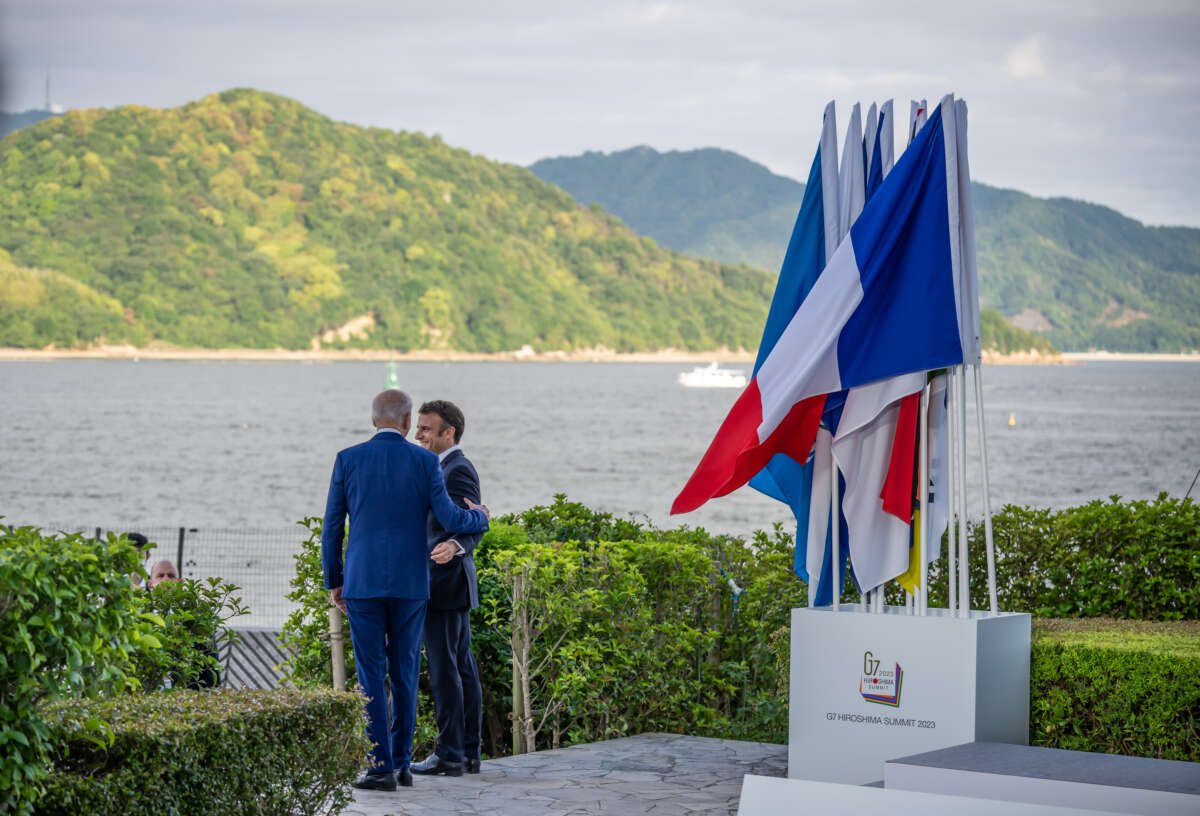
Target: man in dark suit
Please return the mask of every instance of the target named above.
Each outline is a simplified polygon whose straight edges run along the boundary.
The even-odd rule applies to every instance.
[[[466,511],[454,505],[446,491],[442,470],[434,454],[405,440],[411,421],[411,399],[401,391],[390,389],[376,396],[372,406],[373,424],[379,431],[368,441],[337,453],[323,522],[322,558],[325,586],[331,591],[331,602],[348,615],[359,684],[367,699],[368,735],[374,744],[371,768],[354,784],[359,788],[395,790],[397,783],[411,787],[411,744],[415,726],[420,658],[420,640],[429,592],[429,576],[426,520],[430,510],[446,528],[479,534],[488,528],[488,508],[468,502]],[[389,728],[386,682],[390,677],[395,725]],[[347,513],[351,521],[344,559],[342,544]]]
[[[435,753],[412,767],[412,773],[459,775],[480,772],[481,686],[477,666],[470,648],[470,610],[479,607],[476,570],[473,553],[482,535],[448,530],[432,513],[428,518],[427,533],[432,564],[430,570],[430,598],[424,626],[424,640],[439,736]],[[448,401],[438,400],[424,403],[419,410],[416,440],[439,457],[450,497],[462,506],[481,501],[478,473],[458,446],[465,428],[463,411]]]

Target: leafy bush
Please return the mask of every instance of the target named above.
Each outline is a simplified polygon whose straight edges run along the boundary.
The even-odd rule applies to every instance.
[[[330,603],[328,590],[324,588],[320,548],[322,518],[308,516],[299,523],[308,533],[299,550],[293,557],[297,571],[290,582],[292,589],[286,597],[297,604],[297,608],[287,617],[281,632],[281,643],[291,651],[291,657],[286,667],[290,682],[301,687],[331,687],[333,682],[329,615]],[[342,618],[345,649],[345,675],[349,683],[356,677],[348,623],[343,613]]]
[[[514,575],[527,576],[515,612],[529,624],[529,637],[516,640],[530,679],[517,683],[520,704],[528,696],[530,721],[523,724],[526,745],[542,748],[653,730],[737,738],[783,740],[786,734],[786,703],[780,698],[776,632],[787,624],[789,609],[803,602],[804,586],[791,574],[791,537],[758,533],[752,543],[689,529],[664,531],[594,511],[558,496],[552,505],[496,519],[475,555],[480,578],[481,607],[472,615],[472,636],[484,693],[484,751],[492,757],[510,752],[513,707]],[[285,638],[297,654],[290,666],[294,683],[329,683],[328,596],[320,582],[318,519],[306,521],[312,534],[299,555],[292,599],[302,604],[285,626]],[[417,746],[431,745],[437,729],[427,717],[432,710],[422,701]],[[731,577],[746,590],[735,605],[729,582]]]
[[[55,749],[52,755],[53,771],[36,814],[190,814],[304,814],[337,813],[351,801],[349,785],[365,762],[369,747],[364,732],[362,699],[357,695],[325,689],[225,690],[210,692],[178,690],[100,700],[62,701],[48,705],[44,712]],[[110,740],[96,741],[86,724],[96,720],[112,723]]]
[[[1200,714],[1200,622],[1059,621],[1039,620],[1035,622],[1031,661],[1031,744],[1049,747],[1200,762],[1200,735],[1195,727]]]
[[[105,541],[88,540],[78,534],[43,536],[36,528],[0,526],[0,747],[0,812],[28,813],[42,792],[53,739],[37,703],[48,698],[118,692],[135,683],[132,664],[139,650],[162,645],[149,633],[150,622],[139,615],[129,574],[138,571],[140,560],[135,548],[126,540],[111,536]],[[103,731],[103,720],[87,717],[81,721],[80,733],[94,735]]]
[[[513,750],[513,711],[518,711],[517,749],[544,748],[653,730],[775,742],[786,741],[790,608],[806,605],[807,587],[793,575],[793,540],[777,527],[771,535],[758,531],[750,542],[690,529],[667,530],[597,512],[558,496],[553,504],[497,519],[476,552],[482,606],[472,615],[472,636],[484,693],[484,751],[493,757]],[[1047,614],[1199,617],[1190,577],[1200,573],[1197,504],[1161,496],[1153,502],[1096,502],[1059,512],[1008,506],[994,517],[1001,608]],[[1087,643],[1062,645],[1039,627],[1033,649],[1034,734],[1044,744],[1166,757],[1166,737],[1172,721],[1154,683],[1177,677],[1159,642],[1128,641],[1142,651],[1111,652],[1095,633]],[[310,659],[293,665],[293,680],[328,682],[328,594],[322,589],[292,597],[308,604],[296,616],[293,645]],[[972,526],[972,591],[976,609],[987,604],[982,524]],[[319,534],[311,537],[298,562],[297,587],[320,580]],[[933,606],[946,604],[945,557],[931,569]],[[1079,722],[1096,722],[1072,739],[1061,732],[1074,713],[1089,707],[1099,710]],[[1103,708],[1086,684],[1091,675],[1110,677],[1108,708]],[[1177,717],[1194,717],[1195,697],[1178,705]],[[843,597],[853,603],[858,595],[851,587]],[[1133,725],[1117,728],[1122,715]],[[432,740],[431,722],[422,737]]]
[[[247,612],[236,592],[239,588],[216,577],[203,580],[164,581],[137,596],[138,607],[163,621],[153,631],[163,648],[139,652],[135,661],[135,672],[143,690],[162,689],[168,682],[175,687],[211,687],[217,684],[220,666],[217,656],[226,645],[241,637],[229,627],[228,621]]]
[[[1105,617],[1147,620],[1200,619],[1200,588],[1195,579],[1200,573],[1200,506],[1193,500],[1172,498],[1163,493],[1153,500],[1122,501],[1116,496],[1061,510],[1006,505],[993,519],[999,607],[1004,610],[1029,612],[1040,617]],[[987,607],[986,560],[983,523],[975,523],[969,528],[971,597],[974,609]],[[945,606],[947,587],[944,548],[942,559],[931,566],[931,606]]]

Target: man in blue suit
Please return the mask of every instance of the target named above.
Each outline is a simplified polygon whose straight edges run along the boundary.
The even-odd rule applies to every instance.
[[[451,776],[480,772],[482,693],[477,665],[471,651],[470,611],[479,606],[476,569],[473,556],[481,534],[465,534],[446,529],[431,513],[427,531],[431,561],[431,590],[424,628],[424,640],[438,731],[435,753],[410,767],[414,774],[445,774]],[[459,446],[466,425],[462,410],[449,401],[437,400],[424,403],[418,411],[416,438],[421,445],[438,455],[449,494],[456,503],[466,507],[465,501],[480,502],[481,498],[478,473]]]
[[[405,440],[411,421],[412,400],[402,392],[392,388],[374,397],[371,420],[378,431],[369,441],[340,451],[335,461],[323,524],[322,557],[325,585],[330,591],[332,603],[348,615],[360,688],[367,697],[368,733],[374,745],[371,768],[354,785],[365,789],[395,790],[397,783],[411,787],[411,743],[415,726],[421,638],[430,585],[426,519],[430,510],[445,528],[476,534],[488,529],[488,508],[467,501],[467,510],[455,506],[447,493],[437,455]],[[395,727],[389,728],[386,682],[390,676]],[[342,546],[347,513],[351,520],[344,560]]]

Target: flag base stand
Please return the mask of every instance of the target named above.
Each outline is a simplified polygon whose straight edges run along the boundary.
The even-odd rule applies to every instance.
[[[843,604],[837,612],[827,607],[792,609],[788,777],[860,785],[883,780],[885,761],[978,740],[1028,745],[1031,615],[1022,613],[972,611],[968,617],[959,617],[944,609],[929,609],[927,616],[910,615],[904,607],[886,606],[882,614],[864,612],[858,604]]]

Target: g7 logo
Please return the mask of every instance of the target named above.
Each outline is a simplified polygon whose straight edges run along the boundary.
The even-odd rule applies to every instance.
[[[863,673],[867,676],[874,676],[876,673],[880,664],[879,660],[872,659],[873,655],[870,651],[864,652]]]

